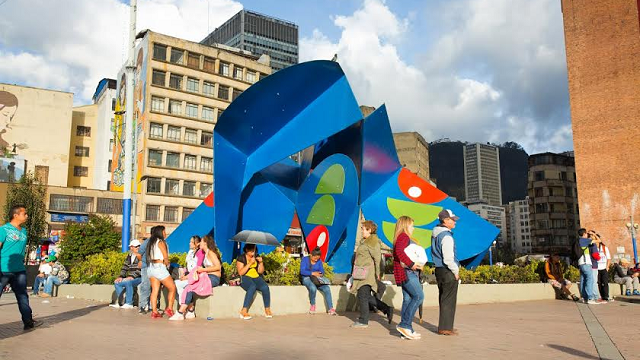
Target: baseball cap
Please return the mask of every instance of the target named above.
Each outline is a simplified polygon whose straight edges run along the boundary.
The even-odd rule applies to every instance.
[[[455,221],[459,220],[459,217],[455,215],[452,211],[448,209],[445,209],[440,212],[439,211],[438,217],[440,221],[441,222],[448,218],[450,218],[454,220]]]
[[[52,262],[54,262],[58,259],[53,255],[51,255],[47,257],[47,261]]]
[[[130,246],[136,247],[141,245],[140,241],[136,239],[135,239],[130,242]]]

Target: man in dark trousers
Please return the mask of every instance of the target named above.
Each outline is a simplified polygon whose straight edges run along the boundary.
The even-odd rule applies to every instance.
[[[459,280],[459,263],[456,256],[455,244],[452,231],[458,219],[451,210],[445,209],[439,213],[438,217],[440,222],[434,229],[432,235],[432,259],[436,267],[435,274],[439,291],[439,318],[438,335],[458,335],[457,330],[453,328],[457,301],[457,296]]]
[[[10,222],[0,227],[0,297],[2,294],[2,289],[9,283],[14,292],[22,318],[24,330],[30,330],[42,324],[42,321],[37,321],[32,318],[32,311],[30,307],[27,291],[26,269],[24,263],[25,253],[27,245],[27,230],[23,226],[28,217],[25,206],[21,205],[16,205],[11,208],[9,214]]]

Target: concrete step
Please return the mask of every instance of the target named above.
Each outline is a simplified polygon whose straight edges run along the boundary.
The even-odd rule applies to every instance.
[[[617,301],[627,302],[631,303],[635,303],[640,304],[640,296],[632,295],[633,296],[629,296],[619,295],[621,296],[616,296],[613,298]]]

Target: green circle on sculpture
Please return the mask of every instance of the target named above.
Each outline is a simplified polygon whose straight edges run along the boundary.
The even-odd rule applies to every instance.
[[[396,219],[400,218],[402,216],[410,216],[414,221],[414,226],[421,226],[426,225],[436,220],[440,211],[442,211],[443,207],[426,204],[423,204],[411,201],[404,201],[388,197],[387,200],[387,205],[390,212]]]
[[[316,194],[342,194],[344,190],[345,182],[345,171],[341,164],[334,164],[327,169],[320,179],[315,191]]]
[[[306,222],[310,224],[323,225],[328,226],[332,226],[334,221],[335,213],[335,202],[334,198],[330,195],[324,195],[319,198],[313,206],[307,217]]]

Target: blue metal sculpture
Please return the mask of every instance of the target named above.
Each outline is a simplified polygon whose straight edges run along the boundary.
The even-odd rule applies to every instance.
[[[374,221],[380,226],[379,238],[392,247],[395,219],[405,214],[414,218],[416,229],[413,237],[426,249],[430,248],[431,230],[437,223],[437,213],[443,208],[451,209],[461,218],[455,230],[458,258],[474,265],[480,261],[498,233],[497,229],[416,175],[401,167],[398,160],[386,110],[384,105],[364,119],[342,69],[335,61],[312,61],[284,69],[256,83],[235,100],[225,111],[214,130],[215,208],[212,195],[208,203],[197,208],[168,238],[172,251],[186,251],[190,235],[213,233],[226,262],[230,262],[239,251],[239,245],[228,240],[243,229],[267,232],[282,240],[286,234],[296,211],[308,244],[323,248],[323,258],[339,273],[350,272],[350,260],[354,249],[360,209],[366,218]],[[292,161],[290,156],[299,154],[299,162]],[[260,252],[272,250],[263,246]]]

